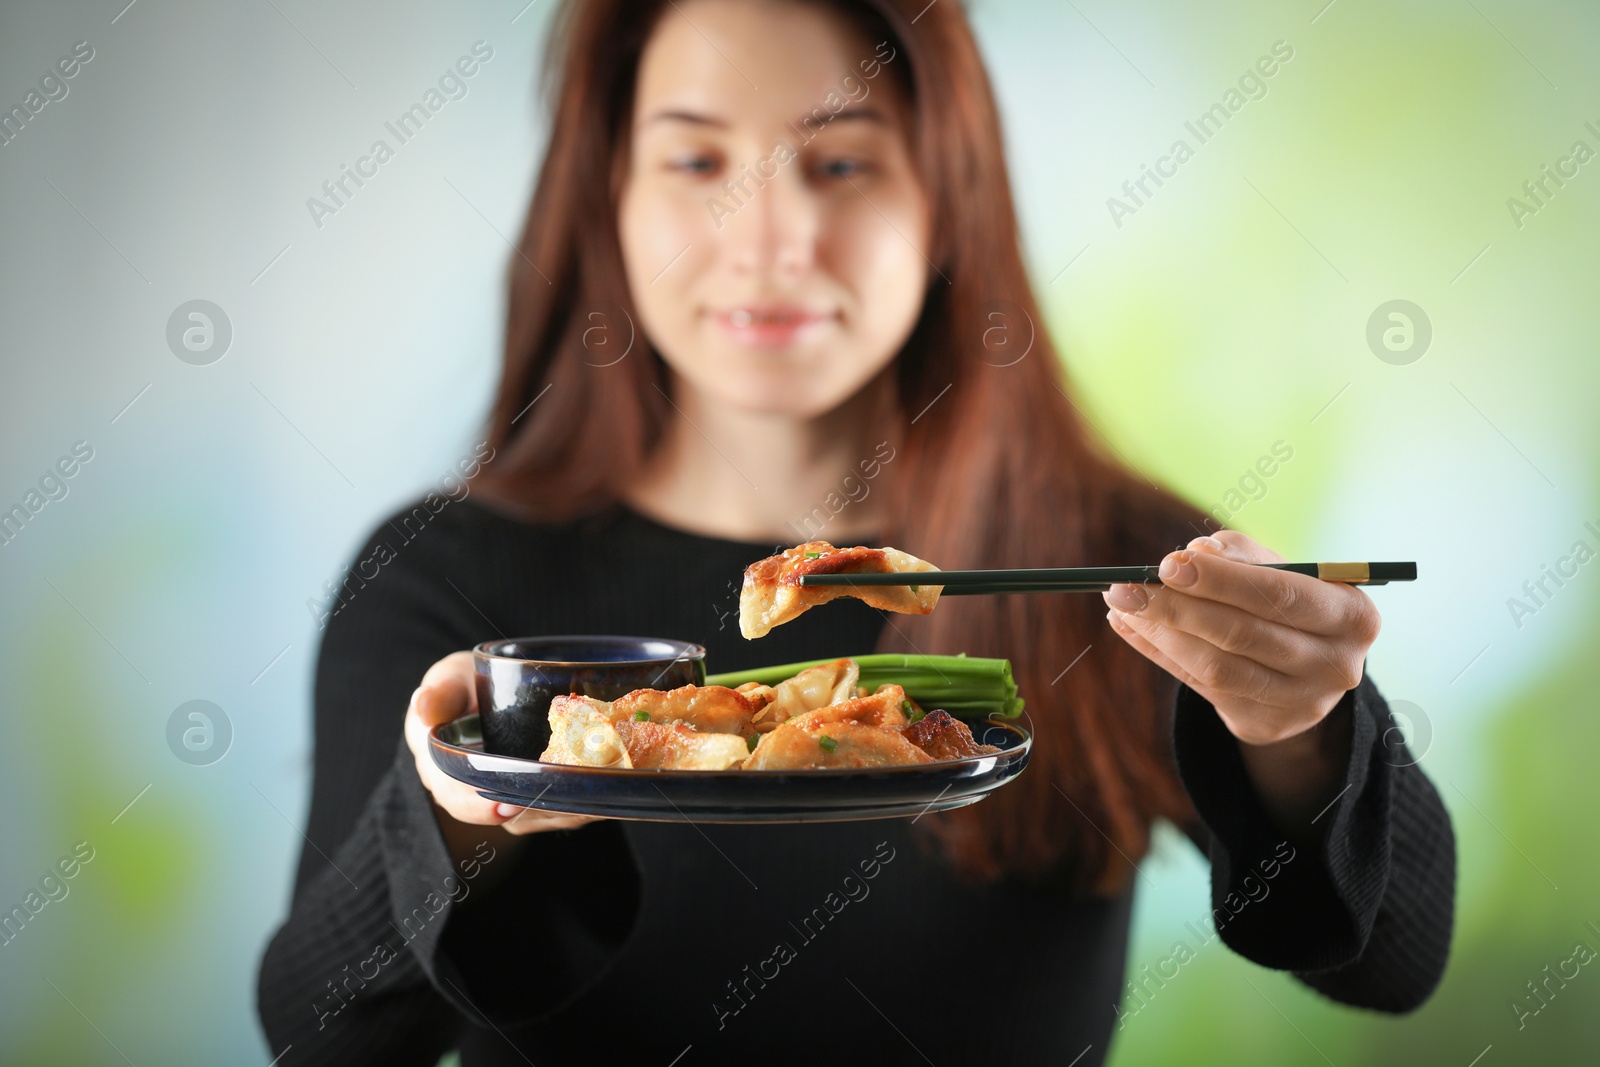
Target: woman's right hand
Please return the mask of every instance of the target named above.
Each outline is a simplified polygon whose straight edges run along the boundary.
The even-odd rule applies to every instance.
[[[413,692],[406,715],[404,730],[422,784],[431,794],[438,812],[441,829],[453,855],[460,859],[471,853],[477,842],[498,836],[481,828],[498,828],[513,835],[570,829],[596,821],[596,817],[551,813],[494,802],[481,797],[475,789],[443,773],[434,764],[428,750],[428,733],[432,727],[477,711],[473,653],[464,651],[446,656],[428,668],[420,686]]]

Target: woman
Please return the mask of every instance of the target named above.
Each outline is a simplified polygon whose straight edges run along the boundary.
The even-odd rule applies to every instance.
[[[993,98],[960,6],[919,0],[570,0],[549,51],[556,122],[513,270],[505,368],[473,500],[420,507],[421,535],[381,526],[362,556],[389,548],[384,568],[328,622],[316,683],[316,769],[311,814],[291,912],[261,966],[260,1011],[275,1056],[292,1043],[294,1062],[428,1064],[454,1046],[468,1063],[1101,1062],[1115,1029],[1174,976],[1170,966],[1124,976],[1132,887],[1156,818],[1181,825],[1212,859],[1214,922],[1230,948],[1345,1002],[1388,1011],[1412,1010],[1435,988],[1448,953],[1454,882],[1453,835],[1438,796],[1395,739],[1382,698],[1362,671],[1379,615],[1361,590],[1247,565],[1280,558],[1232,530],[1208,536],[1202,516],[1093,449],[1043,335],[1021,262]],[[467,648],[490,635],[565,632],[644,633],[703,642],[717,671],[883,649],[1009,656],[1037,727],[1036,759],[1025,775],[978,806],[911,820],[750,828],[590,821],[495,805],[430,766],[426,729],[474,709]],[[884,617],[855,601],[831,604],[749,645],[731,625],[739,571],[777,546],[814,538],[898,546],[948,567],[1163,562],[1163,587],[1118,587],[1105,598],[1015,596],[950,599],[928,618]]]

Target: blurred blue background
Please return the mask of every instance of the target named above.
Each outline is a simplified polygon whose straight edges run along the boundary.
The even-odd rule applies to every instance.
[[[22,505],[29,519],[1,542],[0,911],[34,900],[39,912],[0,947],[0,1063],[268,1063],[252,1008],[256,959],[284,910],[309,790],[309,678],[319,631],[308,607],[384,512],[441,480],[476,440],[497,369],[507,242],[521,224],[545,127],[532,89],[552,1],[454,4],[113,2],[0,8],[0,107],[26,109],[0,146],[0,510]],[[1422,581],[1375,591],[1386,628],[1369,662],[1455,818],[1461,858],[1456,947],[1442,989],[1420,1012],[1397,1021],[1338,1007],[1211,944],[1118,1034],[1114,1063],[1591,1063],[1600,1044],[1600,978],[1584,968],[1541,1007],[1526,986],[1600,938],[1600,864],[1588,829],[1600,802],[1594,694],[1600,625],[1600,434],[1596,239],[1600,233],[1600,9],[1572,0],[1520,7],[1505,0],[1188,4],[988,0],[970,5],[1003,107],[1029,263],[1085,412],[1129,461],[1291,558],[1418,559]],[[1156,962],[1206,909],[1205,866],[1170,833],[1145,865],[1129,967]],[[306,206],[479,41],[493,57],[334,214],[315,219]],[[1292,52],[1203,144],[1187,129],[1280,42]],[[1122,190],[1182,138],[1193,153],[1136,203]],[[215,334],[183,348],[183,304],[209,300]],[[1293,454],[1266,479],[1249,473],[1281,441]],[[1546,566],[1569,572],[1531,599]]]

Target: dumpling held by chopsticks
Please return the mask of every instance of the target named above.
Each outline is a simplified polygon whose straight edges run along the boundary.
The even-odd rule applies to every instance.
[[[825,541],[812,541],[751,564],[745,571],[740,599],[740,629],[747,640],[765,636],[771,629],[795,618],[810,608],[843,596],[852,596],[883,610],[909,614],[931,613],[941,591],[937,585],[804,587],[798,581],[804,575],[937,572],[936,566],[893,548],[874,549],[862,547],[838,548]]]

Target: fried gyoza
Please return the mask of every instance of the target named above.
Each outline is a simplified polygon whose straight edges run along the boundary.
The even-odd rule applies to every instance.
[[[748,770],[777,770],[883,766],[933,762],[932,758],[905,739],[902,730],[908,721],[901,707],[906,698],[900,686],[884,685],[873,695],[851,699],[801,714],[764,736],[743,766]]]
[[[904,737],[937,761],[959,760],[1002,751],[998,746],[980,744],[975,741],[967,725],[943,710],[934,710],[917,722],[906,727],[903,733]]]
[[[746,738],[756,733],[752,715],[767,702],[721,686],[687,686],[669,691],[638,689],[612,702],[581,696],[559,696],[553,699],[549,715],[552,739],[540,759],[545,762],[588,766],[671,769],[727,769],[743,763],[750,751]]]
[[[870,695],[856,696],[860,665],[848,658],[812,666],[773,687],[751,682],[735,690],[719,686],[687,686],[669,691],[642,689],[610,702],[583,696],[557,696],[550,707],[551,741],[540,759],[549,763],[612,768],[694,770],[790,770],[897,766],[967,758],[1000,751],[994,746],[976,744],[967,726],[940,709],[911,724],[905,712],[912,707],[900,685],[886,684]]]
[[[787,722],[764,736],[742,768],[749,770],[789,770],[874,767],[929,763],[934,759],[908,741],[899,730],[873,726],[848,719],[810,728]]]
[[[549,763],[586,766],[631,768],[633,764],[625,743],[603,710],[605,703],[582,697],[559,696],[553,700],[548,718],[551,729],[551,739],[539,760]]]
[[[687,770],[724,770],[738,767],[747,759],[749,752],[747,741],[737,734],[700,732],[682,722],[675,723],[639,722],[624,720],[616,724],[615,729],[625,743],[633,767]]]
[[[876,694],[852,698],[802,714],[788,721],[793,725],[806,729],[817,729],[837,722],[852,721],[868,726],[899,729],[907,725],[908,719],[903,709],[906,699],[903,689],[898,685],[888,684],[880,687]]]
[[[932,611],[941,590],[937,585],[802,587],[798,581],[804,575],[936,572],[931,564],[893,548],[873,549],[861,547],[837,548],[826,541],[812,541],[751,564],[745,571],[740,598],[740,629],[746,639],[762,638],[774,627],[794,619],[808,609],[843,596],[854,596],[879,609],[908,614],[927,614]]]
[[[669,691],[646,689],[636,690],[610,703],[609,721],[632,720],[641,713],[648,715],[649,721],[659,723],[684,723],[701,732],[735,734],[745,738],[756,732],[752,719],[768,704],[764,698],[721,686],[698,686],[688,685]]]
[[[796,716],[850,699],[854,694],[859,676],[859,666],[854,659],[843,658],[803,670],[772,687],[751,682],[737,690],[751,700],[765,704],[752,716],[757,730],[767,730]]]

